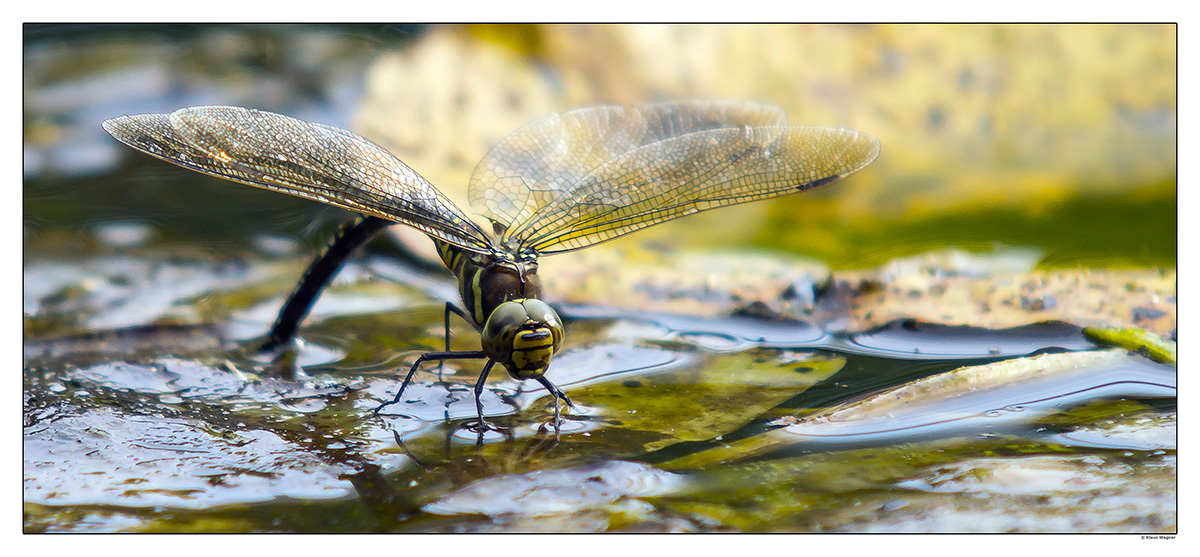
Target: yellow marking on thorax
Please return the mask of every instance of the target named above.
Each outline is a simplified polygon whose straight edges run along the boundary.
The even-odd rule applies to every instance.
[[[443,242],[437,242],[437,247],[440,258],[447,267],[453,271],[462,255],[462,252],[454,250],[450,244]]]
[[[471,278],[471,291],[473,295],[473,300],[474,318],[477,324],[485,324],[485,317],[483,314],[483,305],[481,287],[480,283],[483,272],[483,268],[477,268]]]

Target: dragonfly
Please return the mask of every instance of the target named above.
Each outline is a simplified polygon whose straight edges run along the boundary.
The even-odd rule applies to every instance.
[[[346,209],[362,216],[342,227],[321,255],[314,259],[280,311],[261,349],[274,351],[291,346],[301,323],[320,293],[355,250],[385,228],[398,223],[414,228],[431,238],[443,263],[457,279],[462,307],[447,301],[444,315],[446,350],[423,353],[412,365],[394,397],[375,408],[375,414],[398,402],[423,362],[454,360],[486,360],[474,389],[479,428],[486,429],[480,397],[491,369],[499,363],[514,379],[538,381],[554,398],[554,427],[557,432],[561,418],[559,400],[573,406],[566,394],[546,377],[553,356],[561,349],[564,337],[563,321],[542,298],[537,259],[599,244],[654,225],[704,211],[799,192],[838,181],[869,165],[881,149],[877,138],[846,128],[788,125],[784,111],[775,105],[746,101],[685,100],[629,106],[591,106],[542,117],[515,130],[488,151],[472,173],[467,190],[470,206],[483,216],[478,223],[409,166],[381,146],[351,131],[260,110],[230,106],[194,106],[166,114],[127,115],[104,121],[103,128],[117,140],[143,153],[197,172]],[[451,312],[470,322],[481,336],[481,350],[451,351],[448,338]]]

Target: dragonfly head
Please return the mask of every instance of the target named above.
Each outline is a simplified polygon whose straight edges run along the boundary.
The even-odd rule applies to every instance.
[[[509,300],[501,304],[492,312],[483,328],[482,337],[483,350],[489,358],[505,366],[511,376],[517,379],[533,379],[543,376],[550,363],[552,355],[560,349],[563,337],[563,329],[560,319],[553,309],[540,300],[529,298]]]

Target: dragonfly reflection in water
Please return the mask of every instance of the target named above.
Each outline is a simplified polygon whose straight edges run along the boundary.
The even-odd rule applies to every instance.
[[[563,344],[563,329],[558,315],[540,299],[537,257],[584,248],[650,226],[701,211],[793,193],[832,183],[868,165],[880,152],[877,139],[848,129],[787,125],[783,110],[773,105],[730,101],[681,101],[631,107],[593,106],[544,117],[515,130],[489,151],[474,170],[468,192],[470,202],[491,224],[482,228],[416,172],[380,146],[347,130],[252,109],[216,106],[185,108],[172,113],[124,116],[104,121],[104,129],[121,142],[165,161],[220,178],[314,200],[364,215],[341,229],[327,250],[313,262],[281,311],[262,349],[290,347],[298,326],[321,291],[353,250],[390,224],[403,223],[425,233],[433,240],[443,261],[457,279],[464,308],[446,304],[446,351],[423,353],[411,367],[395,397],[375,410],[397,403],[422,362],[455,359],[487,359],[474,390],[481,431],[485,426],[480,396],[491,368],[499,362],[515,379],[539,381],[555,397],[554,426],[560,423],[559,399],[571,402],[545,375],[552,356]],[[481,333],[482,351],[449,350],[449,316],[451,311],[469,321]]]

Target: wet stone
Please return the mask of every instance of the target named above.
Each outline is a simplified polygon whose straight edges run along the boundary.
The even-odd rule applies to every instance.
[[[454,491],[435,502],[424,506],[427,512],[441,514],[525,515],[529,516],[567,514],[590,508],[605,508],[616,503],[621,499],[662,495],[683,487],[683,477],[640,463],[621,461],[611,461],[556,470],[540,470],[524,474],[488,478]]]
[[[149,415],[129,415],[101,407],[72,414],[63,413],[59,419],[42,421],[24,430],[24,502],[48,505],[102,505],[120,507],[164,507],[198,509],[241,503],[266,502],[282,496],[306,499],[333,499],[354,493],[349,482],[337,479],[341,471],[320,462],[315,456],[267,431],[249,430],[218,432],[209,424],[186,419]]]

